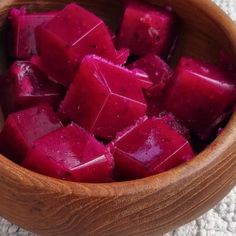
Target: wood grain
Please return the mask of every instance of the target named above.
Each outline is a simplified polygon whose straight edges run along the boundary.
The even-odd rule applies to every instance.
[[[218,138],[208,148],[189,163],[162,174],[144,179],[129,182],[105,184],[85,184],[66,182],[43,176],[24,169],[11,162],[0,155],[0,215],[26,229],[41,235],[93,235],[97,236],[140,235],[160,235],[194,219],[212,207],[228,193],[236,183],[236,111],[226,128]],[[183,21],[180,38],[173,63],[178,59],[179,55],[184,54],[205,58],[211,61],[215,61],[218,50],[224,48],[228,50],[236,59],[236,28],[231,20],[217,7],[209,0],[163,0],[159,1],[151,0],[155,4],[167,4],[172,6]],[[107,21],[113,30],[117,29],[119,20],[122,13],[121,6],[117,0],[82,0],[77,2],[93,10]],[[63,0],[1,0],[0,5],[0,27],[1,31],[5,30],[6,15],[9,7],[23,4],[27,4],[31,10],[44,10],[60,8],[69,1]],[[2,63],[5,58],[1,58]]]

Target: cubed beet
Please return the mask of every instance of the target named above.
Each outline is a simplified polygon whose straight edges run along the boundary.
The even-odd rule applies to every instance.
[[[145,97],[147,105],[147,110],[146,115],[150,118],[152,118],[154,116],[159,116],[160,113],[163,112],[163,111],[160,105],[160,101],[159,98],[154,97],[150,96],[145,93]]]
[[[45,175],[57,178],[81,182],[106,182],[111,181],[113,168],[114,165],[113,158],[109,151],[90,134],[81,128],[73,124],[57,130],[35,141],[32,147],[23,163],[23,166]]]
[[[111,61],[116,62],[117,60],[117,54],[109,30],[103,21],[92,13],[75,4],[69,4],[58,14],[50,21],[48,23],[38,27],[36,31],[37,49],[46,72],[54,80],[68,87],[73,80],[82,59],[88,54],[95,54],[103,57]]]
[[[7,118],[3,129],[0,135],[0,152],[8,157],[12,160],[18,163],[21,163],[25,157],[29,149],[32,145],[35,140],[63,126],[62,125],[58,118],[51,108],[48,104],[40,104],[40,105],[15,113],[10,114]]]
[[[15,111],[33,106],[40,103],[47,102],[51,104],[56,109],[63,97],[64,89],[59,85],[53,83],[52,81],[48,80],[47,76],[37,67],[30,62],[26,61],[16,61],[10,68],[7,77],[7,83],[4,87],[1,96],[2,100],[2,104],[3,110],[5,115]]]
[[[137,77],[139,84],[139,85],[145,92],[146,95],[146,92],[149,88],[153,86],[153,82],[150,79],[150,78],[147,73],[142,70],[135,68],[133,69],[131,66],[130,68],[128,67],[133,72]]]
[[[175,16],[171,11],[164,9],[160,9],[156,7],[140,1],[130,1],[126,7],[117,42],[118,48],[129,48],[131,54],[139,56],[143,56],[149,53],[154,53],[161,56],[166,56],[172,44],[174,38],[175,24],[176,21]]]
[[[170,113],[165,112],[161,112],[158,117],[162,119],[166,124],[170,126],[183,136],[187,139],[190,140],[190,134],[188,129],[178,121],[174,115]]]
[[[207,138],[215,127],[231,112],[236,98],[236,93],[235,78],[227,71],[217,66],[201,61],[185,57],[183,57],[180,61],[177,67],[173,78],[166,92],[163,104],[164,109],[172,113],[188,128],[197,135],[203,139]]]
[[[129,51],[129,49],[123,48],[117,51],[116,63],[120,65],[122,65],[126,64],[127,61],[130,54]]]
[[[155,118],[148,119],[144,118],[140,120],[133,126],[118,134],[117,139],[109,146],[114,157],[116,170],[123,179],[132,179],[145,177],[166,171],[183,163],[193,158],[194,154],[190,145],[186,139],[174,129],[166,123],[162,118]]]
[[[30,59],[31,56],[37,53],[36,49],[35,34],[35,28],[40,25],[49,21],[55,16],[57,12],[53,11],[54,12],[34,13],[27,13],[25,8],[23,7],[19,9],[14,8],[10,10],[9,16],[10,24],[9,43],[8,48],[9,46],[9,54],[14,57],[21,59]]]
[[[124,68],[113,64],[99,57],[91,55],[86,57],[82,62],[77,75],[60,107],[60,112],[62,116],[70,120],[72,120],[96,135],[108,139],[113,137],[116,133],[132,123],[141,116],[143,116],[146,110],[146,105],[145,100],[135,74]]]
[[[148,81],[152,82],[151,86],[147,88],[147,92],[150,94],[154,94],[156,96],[160,94],[168,82],[172,74],[172,71],[167,63],[166,63],[158,56],[154,54],[149,54],[139,59],[132,63],[127,66],[130,69],[138,69],[144,71],[148,76]]]

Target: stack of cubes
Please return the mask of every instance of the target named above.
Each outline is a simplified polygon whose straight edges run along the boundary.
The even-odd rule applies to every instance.
[[[126,5],[117,38],[111,31],[102,19],[80,6],[73,3],[58,11],[42,13],[27,13],[25,8],[11,10],[9,17],[11,23],[9,52],[11,57],[15,59],[7,74],[1,78],[1,97],[3,112],[7,118],[0,136],[0,152],[24,167],[45,175],[66,180],[82,182],[108,182],[118,180],[127,180],[146,177],[166,171],[192,159],[195,155],[190,143],[192,133],[202,140],[207,140],[232,110],[236,98],[234,76],[228,69],[183,56],[174,70],[165,61],[176,38],[177,17],[169,8],[161,8],[139,1],[129,1]],[[130,56],[136,60],[129,61]]]

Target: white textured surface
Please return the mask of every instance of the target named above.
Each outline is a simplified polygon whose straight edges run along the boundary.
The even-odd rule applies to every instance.
[[[236,236],[236,187],[226,198],[213,209],[209,211],[209,212],[198,219],[172,232],[165,235],[166,236]],[[0,219],[0,236],[31,236],[33,235],[10,223],[3,219]],[[221,6],[232,18],[232,19],[236,21],[236,0],[214,0],[217,4]]]

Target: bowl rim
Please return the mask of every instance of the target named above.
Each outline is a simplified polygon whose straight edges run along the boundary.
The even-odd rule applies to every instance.
[[[167,187],[175,183],[183,180],[187,180],[192,176],[203,171],[207,170],[208,166],[212,163],[220,162],[221,155],[230,147],[236,143],[236,108],[230,120],[220,135],[204,150],[193,159],[181,165],[163,173],[140,179],[128,181],[107,183],[83,183],[73,182],[57,179],[39,174],[24,168],[19,165],[14,163],[2,155],[0,153],[0,175],[5,175],[5,182],[7,182],[6,178],[13,179],[20,185],[29,187],[33,186],[35,189],[35,185],[30,181],[25,181],[25,177],[30,177],[31,179],[41,181],[45,183],[50,182],[48,185],[38,186],[40,188],[42,187],[44,191],[55,192],[62,192],[70,190],[72,193],[85,196],[100,197],[126,196],[149,191],[150,192],[155,192]],[[219,7],[215,3],[210,0],[188,0],[188,2],[193,4],[205,15],[218,24],[218,25],[228,38],[230,45],[233,50],[234,55],[236,58],[236,26],[232,19]],[[210,7],[213,11],[207,11]],[[171,4],[172,0],[166,1]],[[85,188],[88,191],[84,191]]]

